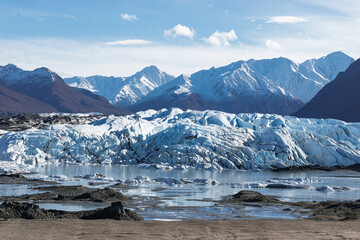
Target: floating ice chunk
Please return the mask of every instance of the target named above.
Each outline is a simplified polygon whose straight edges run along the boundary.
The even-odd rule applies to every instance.
[[[325,192],[332,192],[336,191],[338,192],[347,191],[351,189],[346,187],[330,186],[325,185],[323,186],[318,187],[317,186],[316,191]]]
[[[35,179],[46,181],[55,181],[64,182],[79,181],[79,179],[76,179],[68,177],[64,175],[49,175],[51,176],[37,174],[32,176],[31,176],[28,178]]]
[[[262,188],[266,187],[266,184],[261,182],[246,182],[242,183],[231,183],[231,187],[234,188]]]
[[[74,177],[77,178],[81,178],[89,180],[107,181],[113,181],[115,180],[111,177],[107,177],[99,173],[95,172],[92,172],[88,174],[78,175]]]
[[[335,189],[329,186],[319,186],[321,187],[316,187],[316,191],[325,192],[334,192],[335,190]]]
[[[316,182],[318,182],[318,178],[284,178],[276,177],[266,181],[252,182],[236,183],[232,183],[231,186],[233,188],[275,188],[294,189],[303,189],[310,188],[308,184]]]
[[[213,179],[203,178],[194,178],[196,179],[188,178],[182,178],[179,180],[185,184],[192,184],[209,185],[218,185],[219,183],[219,182]]]
[[[127,184],[134,184],[136,185],[146,183],[151,183],[154,181],[151,178],[142,176],[137,176],[137,177],[133,179],[129,179],[117,180],[119,182]]]
[[[169,177],[162,177],[153,179],[155,182],[159,183],[163,183],[167,184],[171,186],[176,185],[181,185],[183,182],[178,179]]]

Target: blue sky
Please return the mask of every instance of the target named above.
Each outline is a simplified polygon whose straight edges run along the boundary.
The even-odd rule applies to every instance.
[[[299,62],[309,58],[316,58],[340,49],[356,59],[360,53],[360,47],[358,43],[360,38],[360,1],[346,0],[254,0],[250,1],[238,0],[131,0],[64,0],[60,1],[42,0],[0,0],[0,64],[14,63],[20,67],[27,69],[45,66],[64,76],[80,75],[85,76],[96,74],[122,76],[130,75],[144,67],[153,64],[172,74],[190,73],[205,68],[225,65],[238,60],[269,58],[283,56]]]

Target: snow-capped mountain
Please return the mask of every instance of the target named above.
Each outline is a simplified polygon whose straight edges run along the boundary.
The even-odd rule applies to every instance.
[[[129,77],[106,77],[102,76],[80,77],[66,78],[64,79],[67,84],[73,87],[82,88],[103,96],[115,105],[121,107],[127,107],[135,103],[156,88],[174,79],[175,77],[159,70],[156,66],[149,66]]]
[[[0,84],[4,87],[1,89],[7,93],[7,103],[3,103],[4,107],[0,108],[0,111],[25,112],[83,112],[120,113],[129,113],[128,111],[116,107],[112,105],[104,98],[85,90],[78,90],[67,85],[60,76],[46,68],[39,68],[32,71],[25,71],[12,64],[9,64],[0,68]],[[34,106],[27,108],[25,102],[30,100]],[[13,101],[16,98],[22,100],[17,102],[16,108]],[[10,104],[15,107],[9,109]],[[22,108],[20,103],[24,106]],[[24,96],[26,96],[26,101],[25,100]]]
[[[360,59],[351,64],[346,71],[339,74],[337,76],[333,81],[324,86],[311,101],[293,115],[300,117],[327,118],[333,118],[347,121],[356,122],[360,121],[360,71]]]
[[[182,169],[190,167],[204,169],[265,169],[315,165],[324,166],[347,165],[360,164],[360,123],[347,123],[331,119],[324,120],[318,119],[300,119],[288,116],[284,117],[272,114],[241,114],[237,115],[216,111],[183,111],[179,109],[174,109],[157,111],[151,110],[121,117],[109,116],[85,125],[53,125],[40,130],[34,128],[19,132],[8,132],[0,137],[0,160],[21,164],[41,164],[54,162],[87,164],[91,163],[110,164],[108,163],[135,164],[144,167],[171,167]]]
[[[236,113],[241,112],[253,112],[268,113],[289,114],[299,109],[303,104],[307,102],[327,83],[334,79],[339,72],[344,71],[353,60],[352,58],[341,52],[335,52],[319,59],[311,59],[299,64],[285,58],[281,58],[258,60],[239,61],[223,67],[200,71],[189,76],[182,75],[170,82],[156,89],[138,102],[128,108],[134,111],[145,110],[150,108],[157,109],[173,107],[179,107],[183,109],[191,109],[200,110],[213,109]]]
[[[201,110],[212,109],[235,113],[244,112],[276,113],[283,114],[288,114],[300,108],[304,104],[265,77],[252,70],[245,61],[239,61],[223,67],[200,71],[188,76],[182,75],[170,82],[161,86],[146,96],[136,104],[129,108],[134,111],[143,110],[151,108],[156,109],[174,107],[178,107],[182,109],[190,109]]]
[[[331,81],[334,80],[338,73],[346,70],[349,65],[355,60],[342,52],[335,52],[318,59],[311,59],[299,64],[285,58],[280,58],[260,60],[251,60],[247,61],[248,66],[254,71],[263,76],[284,89],[289,93],[303,102],[306,103],[312,99],[321,88]]]

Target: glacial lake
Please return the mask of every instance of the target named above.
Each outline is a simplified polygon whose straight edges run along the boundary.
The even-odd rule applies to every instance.
[[[118,190],[125,194],[139,200],[136,205],[128,206],[147,220],[164,220],[203,219],[276,218],[289,219],[305,217],[300,215],[296,215],[283,211],[281,207],[271,206],[265,207],[251,206],[241,207],[229,205],[218,205],[216,201],[221,200],[245,189],[257,191],[266,195],[278,196],[280,200],[291,201],[351,200],[360,199],[360,173],[348,170],[341,170],[329,172],[321,171],[277,172],[261,172],[228,170],[218,171],[186,170],[169,170],[143,169],[136,166],[116,165],[59,165],[47,165],[31,169],[37,175],[30,175],[30,177],[41,175],[64,175],[73,180],[69,181],[60,181],[61,184],[81,185],[100,188],[115,185],[117,179],[134,179],[139,176],[152,178],[167,178],[212,179],[217,181],[218,185],[186,184],[147,183],[135,184],[129,184],[129,188]],[[311,179],[306,184],[310,188],[298,189],[264,188],[240,188],[239,184],[250,182],[265,182],[274,178],[287,179]],[[38,205],[44,208],[77,211],[106,206],[106,204],[98,203],[91,204],[77,203],[43,203]],[[0,195],[18,195],[26,193],[31,193],[30,186],[0,185]],[[81,178],[77,180],[74,176],[87,174],[95,171],[107,177],[112,177],[115,181],[98,181],[104,183],[97,186],[89,186],[89,182],[96,181]],[[324,191],[319,191],[315,189],[322,186],[348,188],[348,190]],[[157,206],[153,205],[153,199],[159,200]]]

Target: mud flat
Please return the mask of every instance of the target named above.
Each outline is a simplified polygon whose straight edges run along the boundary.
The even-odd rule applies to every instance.
[[[194,220],[175,222],[145,221],[131,221],[99,220],[59,219],[55,220],[16,220],[0,222],[1,236],[5,239],[25,239],[29,240],[46,239],[128,239],[232,239],[336,239],[358,239],[360,235],[360,231],[359,227],[360,221],[325,221],[303,220],[234,220],[212,221]]]

